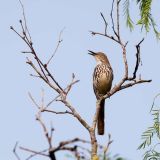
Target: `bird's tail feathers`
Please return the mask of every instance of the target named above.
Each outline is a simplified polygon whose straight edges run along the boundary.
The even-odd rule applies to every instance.
[[[97,123],[98,133],[99,135],[103,135],[104,133],[104,128],[105,124],[104,120],[105,116],[104,112],[105,112],[104,108],[105,104],[105,100],[102,100],[100,104],[100,109],[98,117],[98,125]]]

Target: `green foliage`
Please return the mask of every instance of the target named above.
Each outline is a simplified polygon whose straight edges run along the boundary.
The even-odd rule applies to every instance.
[[[147,32],[149,31],[150,23],[151,8],[152,0],[137,0],[137,1],[140,5],[139,4],[141,17],[140,20],[139,19],[138,24],[142,25],[143,27],[144,25]]]
[[[130,0],[125,0],[123,7],[124,14],[126,18],[126,24],[128,28],[129,26],[129,28],[131,32],[134,28],[132,19],[131,19],[129,10],[130,4]]]
[[[160,32],[158,32],[156,28],[156,24],[152,16],[153,15],[150,15],[150,19],[151,23],[152,26],[157,39],[160,39]]]
[[[137,23],[139,25],[142,27],[142,30],[144,27],[147,33],[148,31],[149,33],[151,26],[155,34],[157,39],[160,39],[160,31],[159,33],[156,27],[156,24],[151,12],[152,2],[154,1],[150,0],[137,0],[137,4],[139,5],[140,14],[140,18]],[[126,20],[126,24],[128,28],[129,27],[131,31],[132,31],[134,27],[133,22],[130,16],[129,10],[130,4],[130,0],[125,0],[124,2],[123,9]]]
[[[145,152],[143,160],[159,160],[160,158],[160,153],[156,152],[158,151],[152,150],[148,150],[150,151]]]
[[[139,3],[140,13],[141,17],[137,24],[143,25],[142,26],[142,27],[144,26],[146,31],[149,32],[150,28],[151,25],[153,29],[157,38],[160,39],[160,34],[157,30],[156,28],[156,24],[152,16],[151,11],[152,0],[137,0],[138,5]]]
[[[143,148],[143,150],[146,146],[147,144],[149,146],[151,143],[151,141],[155,131],[154,127],[149,127],[142,135],[142,139],[145,139],[143,142],[138,148],[139,149]]]
[[[142,134],[143,143],[137,148],[140,149],[144,149],[149,146],[150,146],[150,149],[149,150],[145,152],[143,160],[149,160],[147,159],[154,160],[160,160],[160,152],[156,151],[156,149],[155,149],[157,145],[160,145],[160,143],[154,144],[153,143],[153,136],[155,139],[156,137],[159,142],[160,140],[160,110],[158,109],[153,109],[154,107],[156,98],[160,95],[158,94],[154,99],[151,109],[151,114],[153,118],[153,123],[151,127],[147,127],[149,128]],[[151,146],[155,145],[154,146],[154,147]]]
[[[153,122],[153,126],[149,127],[148,128],[142,135],[142,139],[144,139],[143,143],[137,148],[139,149],[143,148],[143,149],[147,146],[151,145],[152,139],[155,134],[156,134],[157,137],[160,138],[160,128],[159,115],[159,113],[160,115],[159,110],[152,110]]]
[[[100,160],[126,160],[118,155],[113,156],[107,155],[100,155],[99,158],[100,156]]]

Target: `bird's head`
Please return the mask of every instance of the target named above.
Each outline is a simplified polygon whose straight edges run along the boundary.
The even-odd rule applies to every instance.
[[[96,60],[97,64],[102,64],[100,63],[109,64],[110,65],[109,61],[106,55],[102,52],[94,52],[90,50],[87,51],[89,51],[88,55],[89,54],[93,56],[94,56],[95,60]]]

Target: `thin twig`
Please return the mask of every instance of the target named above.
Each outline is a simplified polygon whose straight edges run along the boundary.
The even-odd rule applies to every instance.
[[[25,28],[25,31],[24,29],[25,33],[28,33],[31,43],[32,41],[32,40],[29,30],[27,26],[27,22],[25,14],[25,10],[22,2],[20,1],[22,0],[19,0],[23,13],[23,17],[25,25],[24,24]]]
[[[108,23],[107,23],[105,18],[103,14],[101,13],[100,13],[102,18],[103,18],[105,25],[105,36],[107,33],[107,29]]]
[[[13,152],[17,159],[17,160],[21,160],[19,156],[16,151],[17,151],[18,142],[17,141],[13,149]]]
[[[46,62],[47,67],[48,65],[55,55],[59,47],[61,42],[62,42],[61,36],[65,28],[63,28],[60,32],[58,40],[57,45],[52,55],[49,59],[47,63]]]
[[[108,142],[106,146],[105,148],[104,146],[104,155],[105,157],[107,153],[111,144],[113,141],[112,139],[111,141],[111,135],[109,133],[108,138]]]
[[[50,82],[46,80],[46,78],[42,75],[42,71],[41,73],[33,63],[32,61],[28,59],[28,61],[26,63],[30,65],[40,77],[42,79],[47,83],[45,84],[47,84],[53,89],[59,93],[60,93],[62,92],[58,89],[60,88],[58,88],[50,83]]]
[[[48,109],[43,109],[42,112],[48,112],[56,114],[68,114],[73,115],[73,113],[68,111],[69,110],[63,111],[59,112],[61,111],[57,112],[59,111],[55,111]]]
[[[32,153],[36,154],[37,155],[46,156],[44,157],[49,157],[49,155],[42,152],[45,152],[43,151],[38,152],[40,151],[36,151],[23,147],[20,146],[19,148],[22,150]],[[47,151],[47,150],[46,149],[46,151]]]
[[[47,83],[49,83],[49,79],[46,77],[49,76],[51,78],[58,88],[56,91],[59,93],[64,92],[62,88],[55,79],[48,69],[46,64],[43,64],[42,62],[37,55],[35,50],[34,49],[32,45],[32,43],[30,40],[28,43],[28,39],[26,40],[27,39],[20,35],[11,25],[10,29],[11,29],[25,42],[31,50],[31,52],[34,56],[34,57],[37,62],[41,72],[41,74],[43,78],[43,80]],[[33,67],[33,65],[32,61],[28,61],[31,63],[26,62],[29,64]],[[40,73],[38,70],[39,69],[34,70],[39,72],[37,73]],[[35,66],[34,69],[36,68]]]
[[[32,154],[27,157],[26,160],[28,160],[38,155],[41,155],[38,153],[43,153],[48,151],[48,149],[47,149],[40,151]]]
[[[116,14],[117,12],[117,31],[116,34],[117,32],[117,37],[119,41],[121,41],[120,36],[120,30],[119,17],[119,7],[120,1],[119,0],[115,0],[118,2],[116,4],[117,10]]]
[[[41,98],[41,107],[43,110],[44,106],[44,98],[45,92],[44,94],[44,89],[42,87],[41,95],[42,93]]]
[[[53,135],[54,129],[52,123],[51,121],[50,135],[51,142],[53,139]]]
[[[46,126],[41,117],[41,111],[39,111],[36,117],[36,118],[40,123],[43,129],[44,133],[49,145],[49,148],[52,148],[52,144],[51,139],[49,135],[49,133]]]
[[[68,94],[71,89],[73,85],[79,82],[79,80],[74,80],[75,78],[74,72],[72,75],[72,79],[70,84],[68,84],[68,85],[64,90],[66,94],[67,96]],[[46,109],[55,101],[62,95],[59,94],[47,104],[45,109]]]
[[[90,31],[92,35],[98,35],[103,36],[112,40],[116,42],[117,43],[119,43],[119,41],[113,36],[106,34],[98,32]]]
[[[112,5],[110,15],[112,23],[112,29],[115,35],[118,37],[118,35],[116,31],[115,30],[115,26],[113,17],[114,3],[115,0],[112,0]]]
[[[40,109],[39,105],[37,103],[29,91],[28,94],[28,95],[30,99],[31,99],[33,103],[37,108],[38,109]]]

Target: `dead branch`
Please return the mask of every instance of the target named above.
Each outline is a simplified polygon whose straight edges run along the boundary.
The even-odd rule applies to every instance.
[[[105,36],[107,33],[107,29],[108,23],[107,23],[105,18],[103,14],[104,13],[100,13],[102,18],[103,18],[105,25]]]
[[[63,40],[62,41],[61,36],[64,30],[64,27],[60,32],[58,40],[57,45],[52,55],[49,59],[47,63],[46,64],[47,67],[48,65],[55,55],[60,45],[60,44]]]
[[[17,153],[17,149],[18,143],[17,141],[13,149],[13,153],[14,153],[17,159],[17,160],[21,160],[18,154]]]
[[[49,132],[44,122],[41,117],[43,112],[49,112],[57,114],[69,114],[73,115],[73,112],[66,111],[64,112],[58,112],[46,109],[44,102],[44,92],[42,89],[42,94],[41,103],[39,106],[38,104],[31,94],[29,94],[29,96],[31,99],[33,103],[36,107],[38,110],[38,114],[37,112],[36,118],[40,124],[43,130],[45,136],[47,140],[49,145],[48,154],[47,154],[50,158],[52,160],[56,160],[55,154],[54,153],[58,151],[65,150],[72,151],[77,159],[79,159],[80,158],[79,153],[77,147],[75,147],[75,145],[72,147],[67,146],[75,143],[78,142],[86,143],[90,144],[90,142],[85,140],[83,140],[79,138],[73,138],[75,139],[60,142],[58,146],[57,147],[53,147],[52,142],[53,127],[51,127],[51,134],[49,134]],[[25,150],[35,154],[29,156],[29,158],[33,157],[34,156],[40,154],[38,155],[42,155],[45,153],[34,151],[35,150],[25,148]],[[75,77],[73,75],[73,81]],[[23,148],[24,150],[23,146],[21,149]],[[71,84],[73,83],[72,81]]]
[[[56,114],[69,114],[73,115],[72,112],[68,111],[69,110],[63,111],[55,111],[48,109],[43,109],[42,112],[48,112]]]
[[[29,91],[28,93],[29,97],[33,103],[37,108],[38,109],[40,109],[39,106]]]
[[[55,90],[59,93],[61,93],[61,91],[63,91],[60,86],[60,89],[58,86],[60,85],[56,86],[49,81],[48,78],[46,80],[47,75],[44,72],[44,71],[41,70],[41,71],[34,65],[32,61],[27,58],[27,62],[26,63],[30,65],[35,71],[44,82],[46,82],[46,84],[48,84],[51,88]],[[45,76],[43,75],[45,74]]]
[[[40,151],[36,151],[23,147],[20,146],[19,148],[22,150],[29,152],[34,154],[35,157],[35,155],[39,155],[43,156],[48,157],[49,155],[42,152],[48,151],[46,150],[38,152]],[[33,158],[33,155],[32,156]]]
[[[80,115],[75,109],[76,108],[72,106],[69,101],[67,101],[63,96],[61,102],[63,102],[63,104],[69,108],[73,115],[82,125],[83,126],[90,132],[91,128],[89,125]]]
[[[116,0],[116,4],[117,12],[116,10],[117,18],[117,30],[116,34],[119,41],[121,42],[121,40],[120,37],[121,39],[120,34],[120,30],[119,17],[119,7],[120,1],[118,0]]]
[[[132,80],[134,80],[136,78],[136,74],[138,70],[139,65],[141,60],[140,55],[140,46],[143,41],[144,41],[144,37],[136,46],[137,53],[136,54],[136,61],[135,68],[133,73],[133,77],[127,79]]]
[[[27,44],[31,51],[31,52],[35,59],[38,64],[39,68],[37,68],[31,60],[27,59],[28,60],[27,63],[32,67],[42,80],[46,82],[49,86],[57,92],[58,92],[60,97],[61,97],[60,101],[66,106],[67,106],[72,113],[73,116],[76,117],[81,124],[88,130],[90,130],[90,126],[87,123],[80,115],[75,109],[75,107],[74,107],[70,104],[66,98],[68,93],[73,85],[78,82],[78,80],[76,81],[71,80],[73,81],[67,86],[67,90],[66,94],[65,92],[55,79],[51,73],[48,69],[46,64],[43,64],[43,63],[39,58],[36,52],[33,47],[32,42],[31,43],[27,37],[27,35],[26,33],[24,39],[23,36],[19,33],[12,27],[10,28]],[[50,80],[46,77],[50,77],[56,85],[56,86],[50,82]],[[22,26],[24,25],[21,22]],[[23,26],[22,29],[23,31]],[[74,75],[73,78],[74,80]]]
[[[36,116],[36,120],[38,120],[42,127],[46,138],[48,142],[49,146],[49,148],[52,148],[52,140],[50,136],[46,126],[43,121],[41,117],[41,112],[39,112]]]
[[[106,155],[112,142],[114,141],[112,140],[111,139],[111,135],[109,133],[108,137],[108,141],[106,147],[104,147],[104,155],[106,158]]]
[[[32,41],[28,38],[27,34],[24,30],[23,28],[25,27],[22,27],[23,35],[22,35],[19,33],[11,26],[10,28],[25,42],[30,49],[32,51],[30,51],[37,63],[39,67],[39,69],[37,69],[31,60],[28,60],[27,62],[36,72],[47,84],[51,85],[53,89],[57,91],[59,93],[63,92],[63,89],[62,88],[55,79],[50,72],[47,67],[47,65],[42,62],[37,55],[36,51],[34,50]],[[55,85],[51,84],[51,83],[47,77],[50,77],[52,81],[53,81]],[[24,26],[23,25],[22,21],[20,21],[20,22],[21,26]]]
[[[75,84],[79,82],[79,80],[75,80],[75,75],[73,72],[72,77],[72,79],[70,84],[68,84],[68,85],[64,90],[67,95],[68,95],[69,92],[73,86]],[[59,94],[47,104],[46,107],[47,108],[55,101],[62,95]]]
[[[114,0],[112,0],[112,5],[110,15],[112,23],[112,29],[114,33],[116,36],[117,38],[118,36],[118,35],[115,29],[114,18],[113,18],[114,4]],[[115,41],[118,42],[118,41],[119,40]]]
[[[45,150],[35,153],[32,154],[27,157],[26,160],[28,160],[38,155],[40,154],[38,153],[42,153],[47,151],[48,150]],[[22,150],[23,150],[23,149],[22,148]],[[24,151],[25,151],[25,150],[24,149]]]
[[[28,34],[30,41],[32,41],[31,37],[27,24],[27,22],[25,14],[25,10],[22,2],[20,1],[22,0],[19,0],[19,2],[21,6],[23,14],[24,26],[23,28],[23,24],[22,26],[21,24],[23,30],[23,34],[28,33]],[[22,24],[22,22],[20,23]]]

